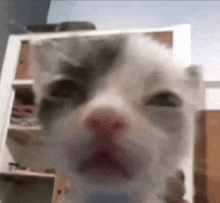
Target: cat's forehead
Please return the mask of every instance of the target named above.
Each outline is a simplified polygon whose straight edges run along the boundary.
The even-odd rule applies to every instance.
[[[92,36],[74,37],[59,39],[46,40],[37,45],[38,50],[42,53],[50,65],[51,73],[52,74],[57,76],[78,78],[84,80],[89,77],[102,77],[107,75],[110,73],[123,69],[125,70],[119,73],[126,75],[134,73],[151,82],[161,81],[162,78],[167,78],[172,79],[173,74],[175,77],[182,76],[179,64],[174,63],[172,51],[160,45],[148,37],[140,34],[116,34],[118,35],[96,36]]]

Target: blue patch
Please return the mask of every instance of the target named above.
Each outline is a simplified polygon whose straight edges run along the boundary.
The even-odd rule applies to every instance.
[[[123,194],[104,194],[98,193],[94,193],[90,195],[90,198],[89,203],[132,203],[131,197],[127,196],[129,195]]]

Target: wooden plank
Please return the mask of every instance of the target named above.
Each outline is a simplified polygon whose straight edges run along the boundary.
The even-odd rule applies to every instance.
[[[220,202],[220,157],[220,111],[208,111],[206,114],[206,153],[207,173],[207,194],[208,202]]]
[[[23,41],[22,44],[20,52],[19,60],[18,61],[18,65],[16,73],[15,79],[31,79],[31,77],[29,71],[29,62],[28,58],[29,50],[29,45],[27,41]]]

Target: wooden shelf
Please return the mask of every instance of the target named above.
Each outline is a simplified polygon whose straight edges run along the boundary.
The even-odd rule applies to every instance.
[[[63,39],[71,37],[86,37],[122,33],[149,33],[154,34],[154,38],[161,41],[161,37],[169,45],[174,47],[173,52],[176,57],[183,57],[187,65],[190,60],[189,50],[190,40],[190,27],[187,25],[177,26],[166,28],[161,28],[124,31],[123,30],[111,31],[106,30],[94,32],[76,32],[32,34],[13,35],[9,38],[2,69],[0,91],[0,105],[2,113],[0,120],[5,122],[0,122],[0,132],[4,132],[0,137],[0,147],[2,155],[0,160],[2,171],[0,171],[0,197],[2,193],[4,196],[0,198],[0,202],[18,202],[27,203],[32,201],[46,203],[55,203],[60,202],[61,195],[65,194],[64,190],[66,186],[66,182],[58,179],[56,174],[38,173],[30,171],[25,171],[7,172],[8,162],[15,162],[32,169],[38,164],[38,158],[39,156],[39,160],[51,155],[46,151],[50,151],[49,147],[51,143],[49,143],[50,139],[43,141],[43,136],[39,136],[43,133],[40,126],[30,126],[28,127],[9,124],[12,109],[14,104],[35,105],[35,95],[33,89],[34,81],[28,73],[32,67],[28,60],[29,44],[25,42],[37,39]],[[191,179],[191,169],[188,169],[186,176],[187,189],[186,196],[191,203],[191,190],[193,186]],[[38,156],[36,161],[34,156],[31,155],[32,151]],[[23,180],[17,182],[7,180]],[[44,153],[38,153],[39,151]]]
[[[39,126],[31,127],[19,126],[15,125],[11,125],[8,129],[8,135],[12,138],[19,144],[23,145],[24,146],[28,146],[30,144],[31,138],[37,138],[41,130],[41,127]],[[41,141],[39,141],[39,142],[35,144],[43,145],[45,143]]]
[[[1,202],[8,202],[12,203],[18,202],[27,203],[32,202],[33,199],[35,201],[33,202],[51,203],[52,201],[54,190],[54,186],[56,179],[55,175],[53,174],[43,174],[33,173],[33,172],[28,174],[18,173],[17,172],[13,173],[9,173],[5,172],[7,173],[0,173],[0,181],[1,193],[0,191],[1,198]]]
[[[13,176],[19,177],[17,176],[22,177],[28,177],[26,176],[33,177],[40,177],[38,178],[42,177],[51,178],[55,178],[56,176],[55,174],[43,173],[35,172],[27,171],[23,171],[21,172],[6,172],[0,173],[0,176],[11,176],[15,177]]]
[[[30,87],[33,86],[34,82],[34,80],[32,79],[24,79],[26,80],[21,79],[17,79],[13,81],[12,84],[13,87],[16,88]]]
[[[23,126],[15,125],[11,124],[9,127],[9,130],[20,131],[40,131],[42,129],[40,125],[36,126]]]

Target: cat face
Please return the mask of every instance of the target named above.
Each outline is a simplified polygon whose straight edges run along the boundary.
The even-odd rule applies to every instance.
[[[196,67],[185,68],[173,59],[172,51],[160,45],[143,35],[135,35],[117,34],[117,35],[77,37],[62,39],[54,39],[36,42],[32,46],[32,57],[35,68],[35,90],[39,111],[39,119],[49,140],[48,144],[51,148],[51,160],[57,169],[68,176],[74,186],[84,191],[98,190],[97,188],[126,191],[133,195],[134,202],[144,202],[147,198],[149,202],[160,202],[159,197],[165,188],[165,181],[168,176],[173,174],[178,168],[179,161],[187,154],[187,147],[192,136],[195,117],[196,107],[198,105],[197,96],[200,85],[200,76]]]

